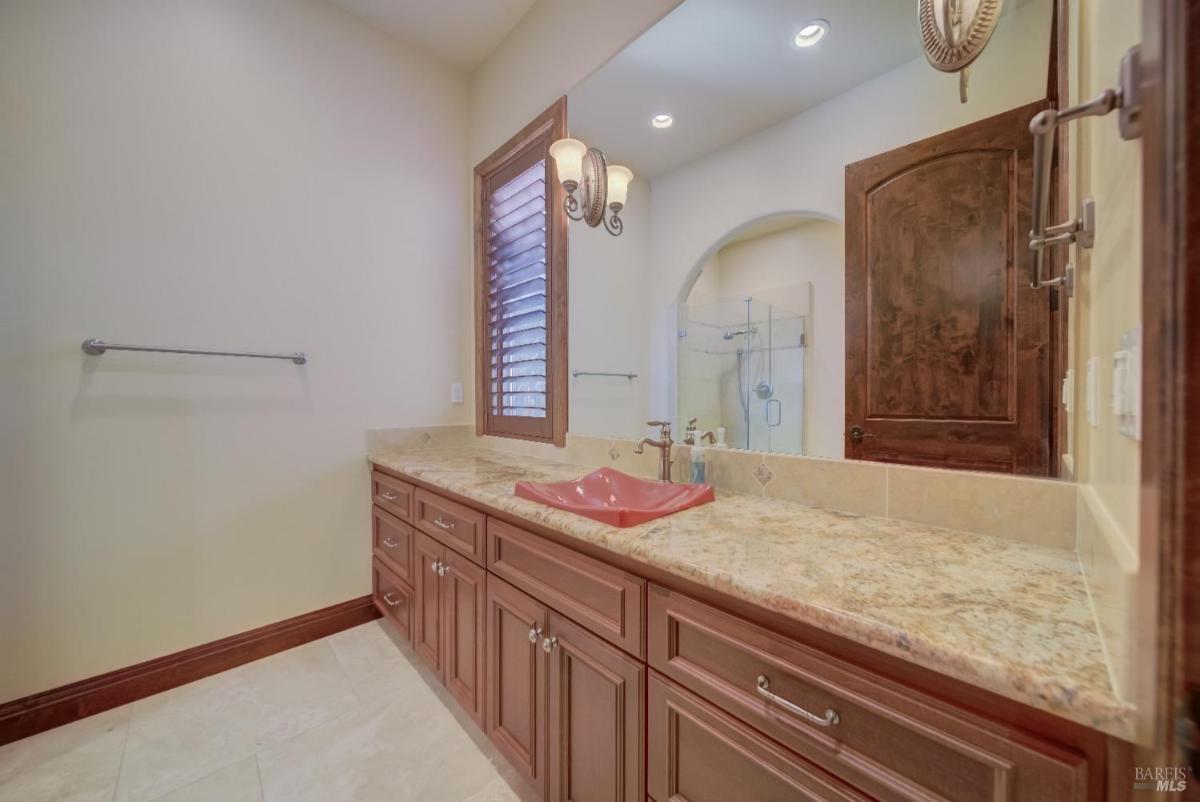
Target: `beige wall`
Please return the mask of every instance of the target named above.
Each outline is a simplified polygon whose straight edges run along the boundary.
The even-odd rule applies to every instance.
[[[735,241],[721,248],[705,266],[688,296],[689,305],[719,299],[736,299],[749,295],[807,317],[804,409],[805,425],[805,455],[819,457],[842,457],[845,400],[844,227],[826,220],[809,220],[781,229]],[[787,298],[788,291],[796,289],[803,284],[802,298]]]
[[[1115,115],[1078,121],[1072,129],[1073,206],[1081,197],[1095,197],[1098,223],[1094,250],[1071,248],[1077,268],[1077,290],[1070,308],[1072,317],[1071,346],[1075,391],[1071,425],[1073,469],[1079,482],[1078,547],[1109,654],[1115,685],[1120,693],[1148,713],[1153,707],[1137,688],[1153,676],[1152,649],[1138,650],[1134,629],[1136,621],[1154,621],[1153,611],[1137,610],[1137,584],[1150,578],[1138,577],[1139,442],[1120,433],[1111,406],[1113,353],[1119,348],[1121,334],[1141,323],[1141,142],[1121,140]],[[1073,7],[1072,103],[1115,85],[1121,56],[1140,39],[1140,4],[1121,0],[1083,0]],[[1099,359],[1098,426],[1092,426],[1085,415],[1086,365],[1091,356]]]
[[[648,184],[635,177],[624,213],[625,231],[619,239],[576,222],[570,225],[570,294],[569,361],[572,369],[638,373],[638,379],[582,377],[570,380],[569,430],[607,436],[637,436],[643,431],[649,383],[647,276],[649,272],[650,200]],[[470,159],[473,166],[678,4],[679,0],[540,0],[470,78]],[[466,298],[459,314],[470,315],[470,298]],[[473,349],[469,344],[459,358],[473,359]]]
[[[363,540],[369,527],[362,431],[399,422],[466,422],[469,409],[448,404],[450,381],[462,380],[468,332],[456,313],[469,285],[466,79],[404,49],[324,1],[280,0],[150,3],[131,0],[15,0],[0,4],[0,485],[0,702],[364,595],[371,589]],[[308,351],[310,364],[118,353],[85,359],[78,343],[91,336],[122,342]]]
[[[922,58],[915,59],[795,116],[694,161],[652,181],[652,297],[661,303],[653,311],[657,322],[646,347],[652,353],[651,376],[661,377],[650,389],[650,413],[667,414],[676,406],[668,379],[674,372],[674,344],[661,332],[670,332],[676,314],[672,305],[709,255],[747,223],[789,213],[840,221],[844,218],[845,165],[1033,101],[1045,96],[1051,4],[1048,0],[1033,0],[1007,13],[987,49],[972,67],[969,103],[959,103],[956,76],[937,72]],[[714,202],[713,187],[721,188]]]

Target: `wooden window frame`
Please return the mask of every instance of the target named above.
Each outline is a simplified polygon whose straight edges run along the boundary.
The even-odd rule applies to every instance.
[[[563,96],[474,168],[474,257],[476,428],[477,434],[551,443],[559,447],[565,446],[568,416],[568,221],[562,209],[565,194],[557,178],[548,150],[551,143],[566,136],[567,98]],[[487,298],[489,277],[486,256],[486,225],[484,188],[486,181],[535,147],[544,152],[548,203],[547,246],[546,417],[521,419],[505,416],[498,422],[491,409]]]

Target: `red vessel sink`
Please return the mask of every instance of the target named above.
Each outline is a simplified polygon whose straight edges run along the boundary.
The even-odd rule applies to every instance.
[[[601,468],[577,480],[553,483],[516,482],[515,496],[542,503],[618,527],[629,527],[713,501],[715,497],[713,488],[706,484],[667,483],[635,477],[610,468]]]

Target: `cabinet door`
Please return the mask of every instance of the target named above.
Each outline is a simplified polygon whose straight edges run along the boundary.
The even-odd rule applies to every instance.
[[[546,780],[544,711],[543,706],[545,687],[544,655],[540,642],[545,626],[547,610],[528,596],[492,575],[486,577],[487,593],[486,732],[494,744],[534,787],[544,788]]]
[[[652,674],[649,684],[649,797],[662,802],[728,802],[732,800],[759,800],[766,802],[864,802],[868,799],[816,766],[789,752],[745,725],[656,674]]]
[[[541,645],[549,656],[547,671],[548,694],[547,721],[549,783],[547,797],[548,802],[638,802],[645,799],[643,760],[644,707],[646,667],[551,610]]]
[[[448,690],[462,706],[477,722],[482,723],[484,715],[483,702],[484,653],[485,647],[484,627],[486,602],[485,571],[471,561],[450,549],[445,549],[443,562],[445,566],[441,579],[442,608],[441,619],[443,638],[443,681]]]
[[[413,629],[413,643],[416,653],[429,667],[440,675],[442,670],[441,609],[440,578],[438,572],[444,553],[444,547],[424,534],[416,531],[414,543],[414,577],[415,605]]]

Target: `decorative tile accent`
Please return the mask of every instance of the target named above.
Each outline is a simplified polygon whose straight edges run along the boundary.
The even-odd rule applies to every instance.
[[[765,462],[760,462],[753,472],[754,477],[762,486],[768,484],[774,477],[773,471],[767,466]]]
[[[887,469],[883,464],[858,461],[799,457],[773,454],[765,457],[765,461],[775,474],[774,479],[763,491],[766,496],[822,508],[885,517],[887,510]]]

